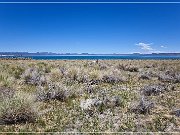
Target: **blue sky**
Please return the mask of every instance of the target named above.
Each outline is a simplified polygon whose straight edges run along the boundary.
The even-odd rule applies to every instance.
[[[139,52],[143,53],[160,52],[180,52],[180,4],[0,4],[0,51],[13,51],[44,52],[80,53],[84,52],[93,53],[126,53]]]

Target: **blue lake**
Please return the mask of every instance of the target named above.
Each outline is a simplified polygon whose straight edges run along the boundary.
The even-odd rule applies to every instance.
[[[140,59],[144,60],[148,59],[161,60],[171,59],[175,60],[176,59],[180,59],[180,55],[176,56],[175,55],[173,56],[169,56],[161,55],[163,56],[157,55],[57,55],[55,56],[24,56],[22,57],[27,57],[37,60],[97,60],[95,59],[111,60],[125,59],[138,60],[142,60]]]
[[[180,61],[180,55],[53,55],[55,56],[51,55],[42,56],[35,55],[37,56],[33,55],[35,56],[23,56],[21,57],[27,58],[31,58],[35,60],[98,60],[96,59],[109,60],[127,59],[134,60],[146,60],[150,59],[155,60],[166,60],[170,59],[174,60],[179,59]],[[10,58],[14,56],[0,56],[0,58],[4,58],[8,57]]]

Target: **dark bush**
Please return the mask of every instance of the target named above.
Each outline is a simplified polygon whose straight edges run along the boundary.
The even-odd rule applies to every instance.
[[[176,116],[179,117],[180,117],[180,109],[178,109],[173,111],[170,113]]]
[[[4,113],[0,119],[0,124],[17,124],[29,122],[30,124],[30,122],[34,122],[35,120],[35,118],[33,112],[30,112],[29,110],[21,109],[23,110],[18,110],[18,112],[16,112],[12,113],[7,111],[8,112]]]
[[[150,86],[146,86],[143,88],[141,90],[145,96],[158,95],[161,93],[162,93],[167,90],[166,87],[167,86],[161,85],[148,85]]]
[[[180,83],[180,74],[176,74],[175,77],[175,83]]]
[[[102,80],[95,79],[93,79],[89,81],[88,84],[89,85],[97,85],[102,82],[100,81]]]
[[[108,83],[112,84],[122,82],[126,82],[126,79],[122,77],[118,77],[113,75],[104,75],[102,78],[102,82],[107,83]]]
[[[130,66],[126,66],[124,70],[126,71],[133,72],[138,72],[139,70],[139,68],[131,65]]]
[[[140,114],[149,114],[151,110],[154,106],[154,103],[150,101],[146,100],[143,98],[141,98],[140,102],[132,106],[132,108],[130,110],[135,113]]]
[[[91,93],[95,92],[94,85],[87,85],[87,88],[86,86],[85,90],[87,93]]]
[[[150,80],[150,78],[149,74],[145,73],[143,73],[139,76],[139,80],[140,79]]]
[[[175,78],[172,76],[164,74],[160,74],[158,77],[158,81],[159,80],[163,82],[170,82],[170,83],[175,81]]]

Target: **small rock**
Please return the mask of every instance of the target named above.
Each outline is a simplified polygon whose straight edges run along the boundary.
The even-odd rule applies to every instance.
[[[87,110],[91,108],[93,106],[94,106],[97,101],[97,99],[87,99],[85,100],[81,100],[80,102],[80,106],[83,110]]]

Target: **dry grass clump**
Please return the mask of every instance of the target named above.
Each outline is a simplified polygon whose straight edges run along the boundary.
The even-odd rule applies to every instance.
[[[0,101],[7,98],[12,98],[14,96],[15,92],[15,90],[10,88],[4,87],[0,87]]]
[[[22,74],[23,73],[25,69],[23,67],[17,66],[16,67],[12,67],[10,71],[9,70],[10,74],[13,74],[16,79],[20,79]]]
[[[104,70],[108,69],[108,67],[105,63],[101,63],[97,64],[99,65],[99,67],[100,70]]]
[[[120,69],[125,71],[134,72],[138,72],[139,70],[140,69],[136,66],[129,64],[118,64],[117,67],[117,69]]]
[[[44,85],[46,81],[46,80],[45,76],[42,75],[37,68],[28,68],[28,70],[27,68],[23,74],[22,73],[22,78],[23,78],[26,84],[37,85]]]
[[[14,96],[10,98],[2,99],[4,100],[0,102],[0,124],[17,124],[24,123],[35,122],[36,119],[38,115],[38,107],[34,100],[33,96],[30,95],[25,93],[20,92],[16,92]]]
[[[69,95],[68,90],[64,89],[63,88],[63,87],[51,84],[50,83],[47,90],[43,89],[45,88],[40,88],[38,89],[37,98],[38,101],[43,101],[56,100],[63,101],[67,100],[67,99]]]
[[[104,72],[101,78],[101,81],[104,83],[115,84],[122,83],[126,83],[128,81],[126,76],[121,73],[121,72],[117,70],[112,70],[114,71],[111,70],[107,71],[105,74]]]

